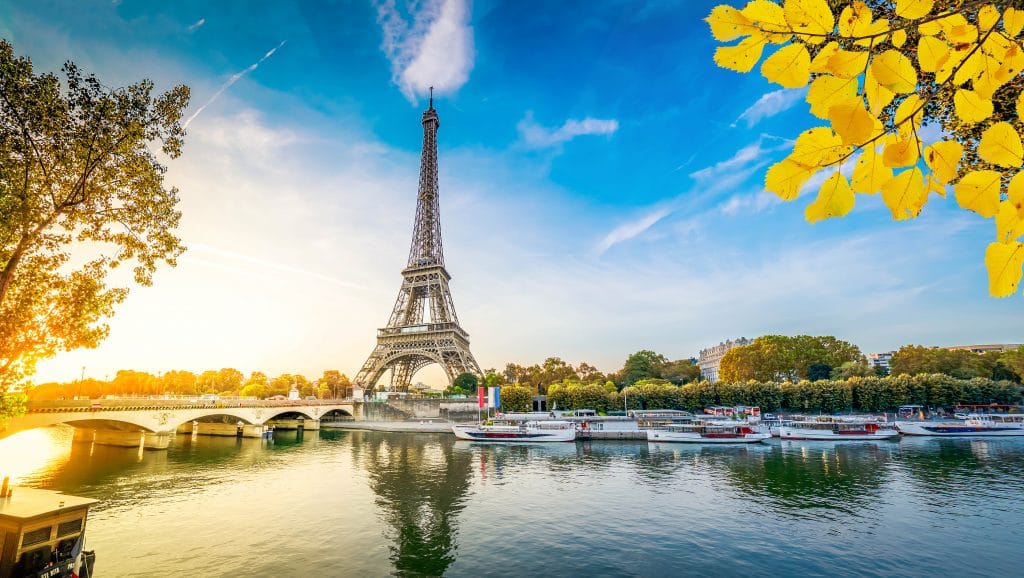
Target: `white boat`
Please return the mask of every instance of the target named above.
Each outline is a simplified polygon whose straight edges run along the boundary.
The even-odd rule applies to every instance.
[[[671,425],[664,428],[647,430],[647,439],[651,442],[666,442],[685,443],[718,444],[757,443],[770,438],[770,434],[757,432],[751,424],[719,422],[699,421],[689,424]]]
[[[988,415],[976,414],[970,414],[964,419],[949,421],[902,421],[896,422],[896,426],[900,433],[912,436],[978,437],[993,437],[1024,436],[1024,415],[1020,414],[1009,415],[999,414]]]
[[[516,423],[495,424],[453,425],[452,430],[458,439],[486,442],[570,442],[576,439],[576,429],[574,424],[567,421],[547,420],[545,421],[527,421]]]
[[[799,440],[830,441],[878,440],[888,440],[897,438],[899,433],[890,422],[850,418],[820,417],[814,420],[802,421],[796,421],[783,425],[779,429],[780,439]]]

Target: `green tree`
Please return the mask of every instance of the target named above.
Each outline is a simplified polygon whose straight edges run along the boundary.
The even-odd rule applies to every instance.
[[[29,59],[15,56],[12,45],[0,39],[0,393],[32,373],[38,360],[60,351],[95,346],[109,333],[104,321],[125,298],[128,289],[106,285],[107,272],[120,265],[132,264],[136,284],[149,285],[160,261],[172,265],[184,249],[174,233],[180,218],[177,189],[163,187],[164,168],[156,154],[159,150],[172,159],[180,155],[184,133],[179,121],[190,96],[184,85],[154,97],[152,81],[145,80],[113,91],[69,61],[63,66],[64,83],[50,73],[36,74]]]
[[[692,359],[687,358],[668,362],[661,367],[661,377],[677,385],[680,385],[698,380],[701,374],[699,366],[696,365]]]
[[[832,367],[826,363],[816,362],[808,366],[807,375],[807,379],[812,382],[822,380],[829,379],[832,372]]]
[[[467,372],[458,375],[452,383],[452,388],[458,388],[468,393],[473,393],[476,391],[478,384],[478,379],[476,375]]]
[[[632,354],[628,357],[619,373],[619,377],[618,381],[621,387],[629,386],[640,380],[654,378],[660,378],[662,369],[669,361],[662,355],[650,350],[642,350]]]
[[[350,396],[352,387],[348,377],[337,370],[325,370],[319,380],[319,384],[330,390],[330,396],[338,398],[346,398]]]
[[[523,412],[530,411],[532,404],[532,390],[523,386],[511,385],[503,385],[500,390],[501,408],[503,412]]]

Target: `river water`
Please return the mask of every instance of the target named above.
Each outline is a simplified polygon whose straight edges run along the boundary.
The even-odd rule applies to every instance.
[[[178,436],[168,451],[143,451],[72,443],[69,427],[27,431],[0,442],[0,472],[14,469],[18,483],[101,499],[88,519],[88,547],[96,551],[98,576],[371,576],[396,575],[505,576],[570,575],[606,576],[863,575],[1020,575],[1024,566],[1024,440],[906,439],[896,442],[778,442],[747,447],[704,447],[636,442],[579,442],[570,444],[482,445],[455,441],[452,435],[329,431],[307,433],[277,432],[273,442],[250,439]]]

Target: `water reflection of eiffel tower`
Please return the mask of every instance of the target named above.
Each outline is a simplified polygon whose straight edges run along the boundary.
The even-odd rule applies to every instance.
[[[355,457],[370,475],[370,486],[377,496],[385,520],[391,527],[391,558],[396,574],[400,576],[442,576],[454,561],[457,547],[457,516],[464,508],[472,476],[472,453],[465,451],[456,451],[451,440],[408,435],[389,436],[372,432],[354,434],[353,450]]]
[[[391,370],[390,390],[406,391],[414,374],[423,367],[435,363],[443,367],[450,383],[460,374],[469,372],[482,377],[482,372],[469,350],[469,337],[459,324],[448,283],[451,278],[444,265],[438,195],[437,144],[438,116],[431,97],[429,106],[422,116],[424,132],[417,209],[411,246],[407,266],[402,272],[404,279],[387,326],[378,330],[376,346],[354,380],[355,385],[368,390],[376,387],[378,381],[387,370]]]

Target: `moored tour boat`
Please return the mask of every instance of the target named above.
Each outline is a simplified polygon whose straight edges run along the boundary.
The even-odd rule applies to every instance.
[[[8,484],[5,478],[0,494],[0,576],[15,578],[86,578],[92,575],[95,558],[94,552],[83,550],[88,509],[98,500],[67,495],[54,491],[19,487],[8,490]]]
[[[671,425],[662,429],[653,429],[647,430],[647,441],[658,442],[717,444],[758,443],[771,437],[769,433],[757,432],[750,424],[721,422],[698,421],[690,424]]]
[[[545,421],[525,421],[517,423],[466,425],[453,425],[452,430],[458,439],[487,442],[567,442],[574,441],[576,437],[576,429],[573,423],[567,421],[553,420]]]
[[[930,421],[902,421],[896,422],[896,426],[900,433],[911,436],[981,437],[991,437],[1024,436],[1024,415],[1019,414],[1011,415],[995,414],[991,415],[969,414],[965,419],[938,422]]]
[[[783,425],[779,429],[780,439],[797,440],[828,441],[881,440],[894,439],[899,436],[899,432],[894,428],[892,423],[867,420],[847,419],[827,417],[822,417],[814,420],[802,421],[796,421]]]

